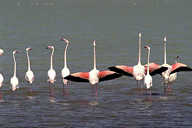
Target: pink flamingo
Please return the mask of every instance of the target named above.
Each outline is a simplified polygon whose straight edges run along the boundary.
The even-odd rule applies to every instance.
[[[4,79],[2,74],[0,74],[0,100],[1,98],[1,88],[3,84]],[[2,56],[4,52],[2,48],[0,46],[0,56]]]
[[[28,52],[30,52],[28,51],[33,49],[31,47],[27,47],[29,48],[26,48],[26,53],[28,61],[28,70],[25,75],[25,78],[28,83],[28,95],[29,93],[29,86],[31,86],[31,95],[32,93],[32,84],[34,80],[35,76],[34,78],[34,74],[33,71],[31,71],[30,61],[29,54]]]
[[[95,95],[97,98],[97,87],[98,82],[114,79],[119,77],[123,75],[121,75],[112,71],[107,71],[109,70],[104,71],[100,71],[96,69],[96,58],[95,45],[96,47],[95,39],[93,43],[94,49],[94,65],[93,70],[92,70],[89,72],[80,72],[71,74],[68,76],[63,79],[65,79],[77,82],[90,82],[92,86],[92,97],[93,95],[93,85],[95,85],[96,86],[96,90]]]
[[[147,68],[147,74],[146,74],[144,79],[144,83],[146,87],[146,92],[147,92],[147,89],[150,89],[150,102],[151,100],[151,93],[152,81],[152,77],[149,72],[149,65],[150,51],[150,47],[148,46],[146,46],[144,47],[148,49],[148,55]],[[148,94],[146,93],[147,97],[147,101],[148,99]]]
[[[162,72],[162,76],[164,80],[162,83],[163,85],[164,83],[164,94],[166,91],[166,83],[169,90],[170,93],[171,91],[171,84],[176,80],[177,76],[177,72],[184,71],[192,71],[192,69],[188,66],[187,65],[182,63],[178,63],[177,60],[178,56],[176,57],[175,64],[171,65],[167,64],[166,53],[166,35],[164,38],[164,64],[161,65],[168,68],[166,71]]]
[[[53,61],[54,47],[52,46],[47,46],[46,50],[47,49],[51,49],[52,51],[50,63],[50,68],[48,72],[47,71],[48,76],[49,80],[48,78],[49,86],[49,96],[50,94],[50,83],[52,83],[52,90],[51,95],[54,96],[54,84],[56,76],[56,73],[54,69],[53,68]]]
[[[65,41],[66,43],[66,45],[64,55],[64,67],[61,72],[61,73],[63,80],[63,97],[65,95],[64,86],[65,84],[67,87],[67,97],[68,95],[68,80],[63,78],[67,77],[66,76],[70,75],[70,71],[67,66],[67,60],[66,56],[68,56],[66,54],[69,42],[68,40],[63,38],[62,40],[61,38],[61,41]]]
[[[126,76],[133,77],[136,79],[137,85],[137,96],[138,94],[138,81],[144,80],[142,79],[145,77],[147,69],[145,64],[145,66],[144,67],[141,63],[141,32],[139,35],[139,51],[138,60],[138,64],[132,67],[129,66],[119,65],[111,67],[108,68],[112,71],[114,71],[121,74]],[[150,75],[152,75],[152,76],[160,73],[166,70],[167,68],[161,66],[155,63],[150,63],[149,66]],[[142,92],[142,83],[141,85],[141,94]]]
[[[14,66],[14,74],[12,78],[10,79],[10,83],[12,86],[12,91],[16,91],[16,99],[17,97],[17,90],[15,90],[19,88],[19,81],[16,75],[16,65],[15,54],[19,52],[16,50],[14,51],[13,52]],[[12,95],[12,92],[11,93]]]

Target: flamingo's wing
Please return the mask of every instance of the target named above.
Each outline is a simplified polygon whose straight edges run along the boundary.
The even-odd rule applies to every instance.
[[[116,72],[123,75],[133,77],[133,67],[126,66],[122,65],[116,65],[118,66],[109,67],[108,69],[112,71]]]
[[[149,71],[151,76],[158,74],[160,74],[168,69],[167,67],[162,66],[155,63],[149,63]],[[147,72],[147,64],[143,66],[145,66],[145,72]]]
[[[176,63],[172,65],[171,73],[170,74],[177,72],[184,71],[192,71],[192,68],[191,68],[188,66],[182,63]]]
[[[65,79],[77,82],[89,82],[89,72],[77,72],[79,73],[75,73],[71,74],[64,78]]]
[[[99,81],[104,81],[114,79],[122,76],[122,75],[112,71],[100,71],[99,74]]]

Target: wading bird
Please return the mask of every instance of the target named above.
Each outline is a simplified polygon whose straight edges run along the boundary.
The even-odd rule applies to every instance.
[[[14,74],[12,78],[10,79],[10,83],[12,86],[12,91],[10,92],[15,91],[16,89],[16,96],[17,98],[17,92],[16,88],[17,90],[19,87],[19,81],[17,77],[16,76],[16,65],[15,54],[19,52],[16,50],[14,51],[13,52],[14,66]]]
[[[50,95],[54,96],[54,84],[56,76],[56,73],[54,69],[53,68],[53,61],[54,47],[52,46],[47,46],[46,49],[51,49],[52,51],[50,62],[50,68],[48,72],[47,73],[48,77],[49,89],[49,95],[52,94]],[[50,91],[50,84],[52,84],[52,90],[50,94]]]
[[[141,32],[139,35],[139,51],[138,60],[138,64],[132,67],[129,66],[119,65],[111,67],[108,68],[112,71],[114,71],[123,75],[131,77],[134,77],[137,83],[137,96],[138,94],[138,81],[144,80],[143,79],[145,76],[147,68],[142,65],[141,62]],[[150,75],[154,75],[159,74],[167,69],[167,68],[161,66],[155,63],[150,63],[149,66]],[[142,92],[142,83],[141,85],[141,94]]]
[[[68,96],[68,80],[63,78],[67,77],[66,76],[70,75],[70,71],[67,66],[67,57],[66,56],[68,55],[66,55],[69,42],[68,40],[63,38],[62,40],[61,38],[61,41],[65,41],[66,43],[66,45],[64,55],[64,67],[61,72],[61,73],[63,80],[63,97],[65,94],[64,85],[66,85],[67,87],[67,94],[66,95]]]
[[[112,71],[100,71],[96,69],[96,54],[95,50],[96,44],[94,39],[93,43],[94,51],[94,65],[93,69],[89,72],[81,72],[70,74],[69,76],[65,77],[65,79],[78,82],[90,82],[92,86],[92,97],[93,95],[93,85],[97,86],[96,87],[96,90],[95,95],[97,98],[97,87],[98,82],[114,79],[119,77],[123,75],[121,75]]]
[[[2,74],[0,74],[0,100],[1,98],[1,88],[3,84],[4,79]],[[0,56],[2,56],[4,52],[1,46],[0,48]]]
[[[29,93],[29,88],[31,85],[31,90],[30,88],[31,92],[32,95],[32,84],[34,80],[34,74],[31,70],[30,64],[29,51],[29,50],[33,50],[31,49],[33,48],[30,47],[26,48],[26,53],[28,61],[28,70],[25,75],[25,79],[27,80],[28,84],[28,95]]]
[[[177,76],[177,72],[184,71],[192,71],[192,69],[188,66],[182,63],[174,63],[176,64],[171,65],[167,64],[166,53],[166,35],[164,38],[164,64],[161,65],[168,68],[164,73],[163,71],[162,75],[164,80],[163,80],[162,84],[164,84],[164,93],[166,92],[166,88],[168,87],[170,93],[171,91],[171,84],[176,80]],[[177,62],[177,60],[175,61]],[[167,83],[167,87],[166,86]]]
[[[148,46],[146,46],[144,47],[148,49],[148,55],[147,68],[147,74],[145,75],[144,82],[146,89],[147,101],[148,99],[147,89],[150,89],[150,102],[151,100],[151,93],[152,81],[152,77],[149,73],[149,65],[150,51],[150,47]]]

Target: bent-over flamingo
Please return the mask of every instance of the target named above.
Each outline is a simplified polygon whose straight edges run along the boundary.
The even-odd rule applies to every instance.
[[[46,49],[51,49],[52,51],[50,62],[50,68],[48,72],[47,73],[48,77],[49,89],[49,96],[50,94],[50,82],[52,85],[52,90],[51,95],[54,96],[54,84],[56,76],[56,73],[54,69],[53,68],[53,61],[54,47],[52,46],[47,46]]]
[[[65,79],[78,82],[87,82],[91,83],[92,87],[92,97],[93,95],[93,85],[95,85],[96,86],[96,90],[95,95],[97,98],[97,87],[98,82],[114,79],[119,77],[123,75],[121,75],[112,71],[107,71],[109,70],[104,71],[100,71],[96,69],[96,55],[95,48],[96,44],[94,39],[93,43],[94,49],[94,65],[93,69],[89,72],[80,72],[71,74],[68,76],[63,79]]]
[[[63,80],[63,97],[65,95],[64,86],[65,84],[67,87],[67,97],[68,95],[68,80],[63,78],[67,77],[66,76],[70,75],[70,71],[67,66],[67,60],[66,56],[68,56],[66,54],[69,42],[68,40],[63,38],[62,40],[61,38],[61,41],[65,41],[66,43],[66,45],[64,55],[64,67],[61,72],[61,73]]]
[[[29,50],[33,50],[31,49],[33,48],[30,47],[26,48],[26,53],[28,61],[28,70],[25,75],[25,78],[28,83],[28,95],[29,93],[29,86],[31,86],[31,95],[32,93],[32,84],[34,80],[34,74],[31,70],[30,64],[29,51]]]

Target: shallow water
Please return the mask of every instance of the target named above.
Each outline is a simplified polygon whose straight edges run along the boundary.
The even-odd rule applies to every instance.
[[[137,63],[138,51],[138,34],[142,32],[142,64],[146,63],[147,51],[143,47],[148,44],[151,48],[151,62],[155,62],[159,64],[163,64],[163,38],[167,35],[167,60],[169,64],[174,63],[174,56],[180,56],[179,61],[191,66],[192,28],[191,6],[192,2],[188,0],[181,1],[177,0],[174,1],[170,0],[155,1],[145,0],[141,1],[129,0],[93,1],[85,0],[79,1],[75,0],[53,1],[45,0],[39,1],[26,1],[20,0],[16,1],[6,0],[0,1],[0,45],[5,51],[4,55],[0,57],[0,71],[4,78],[4,84],[2,88],[2,99],[0,102],[0,127],[108,127],[106,126],[120,127],[192,127],[192,97],[191,95],[192,81],[190,72],[183,72],[179,73],[176,82],[172,85],[173,93],[169,95],[163,95],[162,77],[158,75],[153,77],[152,98],[152,102],[146,101],[146,95],[144,90],[143,95],[136,96],[136,83],[133,78],[123,77],[114,80],[99,83],[98,94],[98,98],[92,98],[91,86],[87,83],[81,83],[69,82],[69,97],[67,98],[62,96],[62,81],[60,73],[63,66],[63,55],[65,44],[59,40],[66,37],[70,42],[67,53],[68,67],[72,72],[89,71],[93,68],[93,49],[92,42],[96,39],[97,68],[100,70],[105,70],[110,66],[121,64],[133,66]],[[49,45],[55,46],[54,63],[54,68],[57,72],[57,76],[55,86],[55,97],[49,97],[48,93],[47,74],[51,52],[52,51],[44,49]],[[28,97],[27,90],[27,83],[24,77],[27,67],[27,61],[25,53],[25,48],[30,47],[34,48],[30,53],[32,69],[35,75],[35,80],[33,86],[33,95]],[[20,52],[16,55],[17,65],[17,76],[20,81],[17,99],[12,99],[11,94],[9,81],[13,74],[13,66],[12,51],[16,49]]]

